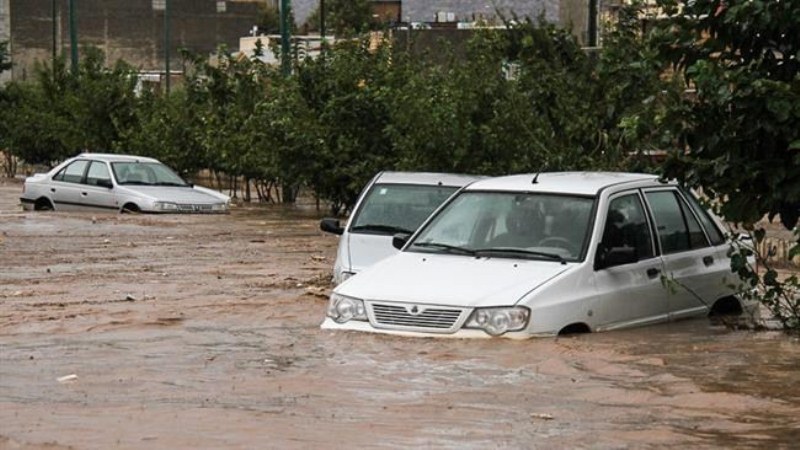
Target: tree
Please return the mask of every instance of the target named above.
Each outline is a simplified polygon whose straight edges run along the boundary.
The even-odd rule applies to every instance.
[[[369,30],[372,22],[373,22],[371,0],[326,0],[326,9],[327,19],[326,23],[336,36],[347,37],[360,34]]]
[[[390,110],[391,98],[397,85],[395,77],[397,65],[393,65],[390,46],[385,43],[372,50],[368,38],[342,42],[331,52],[315,60],[308,60],[297,69],[300,94],[308,108],[318,119],[316,123],[324,144],[316,156],[307,166],[309,183],[321,197],[332,202],[335,210],[347,209],[352,205],[364,184],[379,171],[394,169],[397,160],[393,143],[385,131],[390,121]]]
[[[655,38],[660,47],[662,58],[672,63],[696,94],[675,105],[671,112],[675,118],[677,151],[666,168],[666,175],[676,176],[690,185],[702,188],[711,197],[725,200],[721,211],[728,220],[752,225],[767,213],[770,217],[780,214],[783,224],[790,229],[796,225],[800,211],[800,43],[800,2],[760,0],[699,0],[687,1],[661,0],[662,5],[669,16],[657,26]]]
[[[258,15],[259,13],[257,24],[259,32],[265,34],[276,34],[280,33],[280,11],[276,6],[272,5],[268,3],[259,3],[258,8]]]

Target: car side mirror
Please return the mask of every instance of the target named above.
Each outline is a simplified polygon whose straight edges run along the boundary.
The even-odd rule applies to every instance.
[[[342,235],[345,229],[340,226],[340,222],[338,219],[330,218],[326,218],[321,220],[320,224],[320,228],[322,231],[338,235]]]
[[[396,249],[401,250],[406,244],[411,235],[408,233],[398,233],[393,236],[392,242],[392,246]]]
[[[638,256],[635,248],[631,247],[616,247],[606,248],[601,244],[598,248],[598,256],[595,263],[595,269],[598,270],[604,269],[610,267],[634,263],[638,261]]]
[[[98,186],[104,187],[108,189],[112,189],[113,188],[113,184],[111,180],[109,179],[97,179],[96,183],[97,183]]]

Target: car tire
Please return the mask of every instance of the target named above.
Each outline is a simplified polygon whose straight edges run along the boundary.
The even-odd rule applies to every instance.
[[[120,212],[123,214],[137,214],[141,213],[141,209],[136,205],[132,203],[128,203],[123,206]]]
[[[44,197],[37,199],[34,205],[34,211],[50,211],[54,210],[54,207],[50,200]]]

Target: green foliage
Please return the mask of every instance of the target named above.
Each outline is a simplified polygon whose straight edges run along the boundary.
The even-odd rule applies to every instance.
[[[692,186],[702,186],[705,193],[724,200],[722,212],[728,220],[752,224],[768,213],[772,217],[779,213],[784,225],[789,229],[796,225],[800,211],[800,74],[800,3],[789,1],[737,0],[699,0],[688,2],[662,1],[671,14],[656,27],[654,37],[659,45],[660,58],[671,63],[697,93],[675,104],[670,111],[677,150],[666,169],[666,175],[677,177]]]
[[[259,13],[257,24],[260,32],[264,34],[276,34],[280,33],[280,12],[278,8],[268,3],[259,3],[258,8],[258,15]]]
[[[744,285],[739,288],[744,299],[751,301],[757,301],[768,309],[774,318],[780,322],[784,329],[789,330],[800,331],[800,280],[796,273],[781,277],[773,265],[769,263],[768,255],[761,254],[759,247],[765,236],[764,228],[760,228],[751,233],[751,239],[743,240],[736,236],[729,252],[731,259],[731,268],[739,277]],[[790,254],[790,258],[797,254],[798,246],[795,246]],[[795,239],[800,240],[800,230],[795,230]],[[759,270],[750,263],[758,260]]]
[[[74,74],[66,69],[63,59],[54,61],[53,66],[39,66],[36,71],[36,83],[12,83],[7,87],[10,109],[4,121],[10,129],[7,143],[12,154],[29,163],[50,164],[83,151],[108,151],[120,137],[121,133],[132,125],[136,103],[134,93],[136,78],[131,67],[123,63],[118,63],[111,69],[106,69],[103,54],[98,49],[86,48],[78,72]]]
[[[374,52],[366,39],[343,42],[333,51],[314,61],[308,61],[297,70],[300,93],[307,106],[317,118],[317,126],[324,144],[312,165],[309,180],[316,193],[334,203],[334,209],[351,206],[364,183],[378,171],[393,168],[396,160],[394,146],[384,131],[390,120],[390,101],[399,76],[392,65],[390,48],[383,44]]]
[[[338,37],[349,37],[360,34],[369,30],[372,22],[372,12],[371,1],[367,0],[326,0],[327,27]]]

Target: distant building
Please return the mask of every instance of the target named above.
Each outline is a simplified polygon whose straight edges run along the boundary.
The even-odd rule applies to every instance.
[[[94,45],[103,50],[109,62],[122,59],[145,71],[159,71],[165,68],[164,39],[165,35],[164,12],[165,0],[76,0],[75,7],[79,45]],[[206,55],[214,52],[219,45],[225,45],[232,51],[237,50],[240,36],[247,35],[258,19],[258,4],[273,0],[170,0],[170,39],[171,69],[180,69],[178,49],[185,48],[193,52]],[[1,0],[3,17],[8,16],[8,32],[14,66],[11,72],[13,79],[25,79],[31,76],[35,61],[48,61],[52,60],[54,40],[57,54],[69,57],[70,49],[68,10],[68,1],[22,0]],[[53,4],[56,8],[54,17]],[[0,20],[0,31],[3,26]]]
[[[400,22],[408,24],[489,21],[497,20],[497,12],[509,18],[514,14],[520,17],[542,18],[571,30],[581,43],[587,44],[592,41],[589,37],[590,29],[590,17],[594,17],[594,23],[597,24],[597,12],[593,14],[589,11],[612,3],[617,4],[624,0],[608,0],[604,2],[597,0],[373,0],[373,11],[376,19],[385,22]],[[296,22],[301,25],[314,10],[318,8],[319,0],[291,0]]]

